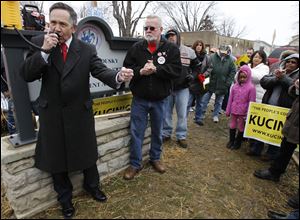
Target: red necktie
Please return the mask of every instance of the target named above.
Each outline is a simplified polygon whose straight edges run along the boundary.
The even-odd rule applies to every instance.
[[[66,43],[63,43],[60,45],[61,49],[64,62],[66,62],[67,54],[67,47]]]

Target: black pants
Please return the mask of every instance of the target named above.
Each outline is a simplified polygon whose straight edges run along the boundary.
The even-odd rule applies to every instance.
[[[73,186],[70,180],[67,172],[61,172],[63,173],[58,173],[52,174],[53,182],[54,186],[54,190],[57,192],[58,196],[57,198],[60,203],[70,202],[72,198],[72,194]],[[91,167],[83,170],[84,180],[84,186],[91,189],[100,187],[99,186],[99,175],[96,164]]]
[[[277,176],[279,176],[284,173],[288,165],[290,160],[292,157],[293,153],[297,146],[297,144],[294,144],[287,141],[286,137],[284,137],[281,143],[281,145],[279,155],[273,162],[270,167],[269,170],[271,173]]]
[[[227,92],[224,97],[221,108],[223,111],[226,111],[227,106],[229,97],[230,89],[230,87],[227,91]]]

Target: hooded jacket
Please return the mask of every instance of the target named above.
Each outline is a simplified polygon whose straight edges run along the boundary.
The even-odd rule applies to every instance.
[[[226,111],[226,115],[230,115],[231,114],[245,116],[247,115],[248,108],[250,102],[255,102],[256,100],[256,91],[255,87],[252,83],[251,70],[247,65],[243,65],[240,69],[238,73],[238,78],[241,72],[242,72],[246,73],[247,77],[245,83],[240,84],[238,81],[232,86],[227,106]]]
[[[276,106],[288,108],[291,108],[292,104],[293,104],[294,98],[289,95],[288,92],[289,87],[292,86],[295,79],[299,78],[299,68],[297,68],[297,69],[290,73],[285,74],[281,79],[277,79],[277,77],[272,73],[263,77],[260,81],[261,85],[266,91],[263,97],[262,103],[270,104],[270,100],[274,92],[277,90],[276,94],[278,95],[277,102]],[[287,60],[292,59],[292,58],[297,59],[299,64],[299,54],[295,53],[287,57],[283,60],[281,62],[280,66],[285,66]]]
[[[175,34],[177,37],[177,41],[176,45],[179,47],[182,66],[182,70],[179,78],[178,78],[173,81],[174,85],[174,90],[178,90],[188,88],[193,78],[192,72],[194,71],[200,73],[201,63],[198,59],[194,50],[182,44],[181,43],[181,38],[180,34],[177,30],[171,29],[165,34],[165,35],[168,40],[170,33]]]

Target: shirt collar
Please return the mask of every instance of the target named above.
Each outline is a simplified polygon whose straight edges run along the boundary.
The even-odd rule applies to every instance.
[[[69,49],[71,42],[73,38],[72,35],[71,36],[65,43],[66,44],[68,49]]]

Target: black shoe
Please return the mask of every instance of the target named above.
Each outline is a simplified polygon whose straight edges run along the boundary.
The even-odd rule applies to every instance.
[[[167,136],[163,136],[162,140],[163,142],[164,143],[165,143],[171,140],[171,137]]]
[[[229,141],[226,146],[229,150],[230,149],[234,146],[234,144],[236,137],[235,138],[236,134],[236,129],[230,129],[229,132]]]
[[[287,215],[285,214],[272,211],[268,211],[268,214],[267,214],[270,219],[287,219]]]
[[[291,207],[295,209],[299,209],[299,191],[297,194],[289,198],[287,204]]]
[[[67,219],[72,218],[75,212],[75,208],[73,206],[71,201],[63,203],[61,203],[62,211],[62,213],[64,217],[65,218]]]
[[[84,188],[93,198],[94,199],[97,201],[101,202],[105,202],[107,199],[106,195],[102,191],[98,189],[98,187],[93,189],[87,188],[89,187],[84,187]]]
[[[258,154],[250,150],[246,153],[246,155],[251,156],[260,156],[260,154]]]
[[[232,150],[239,149],[241,147],[243,136],[243,132],[241,132],[239,131],[236,138],[235,139],[233,147],[231,147]]]
[[[234,142],[229,141],[226,145],[227,148],[230,149],[234,146]]]
[[[196,121],[194,122],[200,126],[203,126],[205,124],[201,121]]]
[[[187,141],[184,139],[180,139],[182,140],[177,140],[178,145],[183,148],[187,148],[188,146]]]
[[[267,169],[263,170],[257,170],[254,172],[254,176],[261,179],[271,180],[275,182],[279,182],[280,178],[279,176],[276,176],[272,174],[269,170],[270,169]]]

